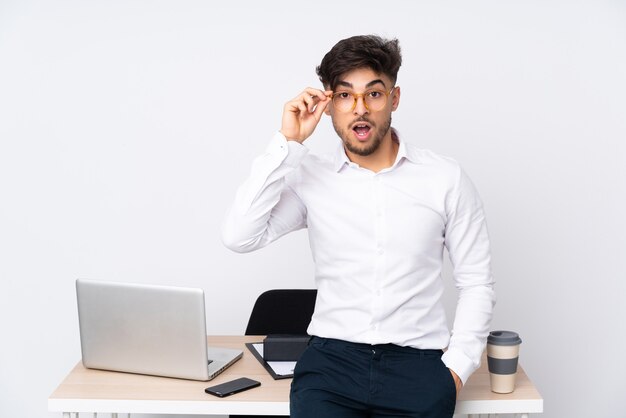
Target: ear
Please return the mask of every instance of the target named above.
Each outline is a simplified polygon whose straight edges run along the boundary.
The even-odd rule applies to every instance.
[[[399,105],[400,100],[401,90],[399,86],[396,86],[392,94],[392,111],[395,111]]]

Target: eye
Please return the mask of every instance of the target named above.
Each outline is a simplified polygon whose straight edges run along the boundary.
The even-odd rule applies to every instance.
[[[350,94],[346,92],[341,92],[337,94],[337,98],[338,97],[341,99],[346,99],[350,97]]]
[[[368,93],[368,96],[374,99],[376,99],[382,97],[383,94],[379,91],[372,91]]]

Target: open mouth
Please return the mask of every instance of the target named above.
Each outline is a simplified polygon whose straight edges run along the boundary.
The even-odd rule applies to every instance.
[[[354,124],[352,129],[358,139],[362,140],[366,139],[369,135],[371,128],[369,124],[365,123],[357,122],[359,123]]]

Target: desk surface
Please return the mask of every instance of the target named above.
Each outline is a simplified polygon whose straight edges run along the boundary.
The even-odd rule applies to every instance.
[[[260,342],[264,337],[252,336],[208,336],[209,345],[244,349],[243,357],[211,382],[203,382],[85,369],[80,361],[48,399],[48,409],[52,412],[112,412],[178,414],[223,414],[289,415],[289,390],[292,379],[274,380],[244,346],[245,342]],[[517,413],[537,413],[543,411],[543,400],[523,369],[519,366],[515,393],[507,394],[497,394],[490,391],[485,358],[480,368],[472,375],[463,389],[458,399],[456,413],[460,414]],[[262,387],[219,399],[204,392],[204,388],[243,376],[261,381]]]

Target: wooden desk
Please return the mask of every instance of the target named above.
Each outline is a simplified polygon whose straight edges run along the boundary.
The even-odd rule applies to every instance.
[[[52,412],[61,412],[68,418],[80,412],[110,413],[200,414],[213,415],[289,415],[289,391],[291,379],[273,380],[244,345],[244,342],[259,342],[263,337],[246,336],[208,336],[209,345],[244,349],[244,357],[210,382],[201,382],[86,369],[80,361],[48,399],[48,409]],[[518,413],[525,417],[528,413],[543,413],[543,400],[523,370],[518,371],[516,391],[512,394],[500,395],[490,391],[485,359],[480,369],[473,374],[460,394],[455,414],[481,414]],[[203,388],[244,376],[262,382],[262,387],[224,398],[218,398],[205,393]]]

